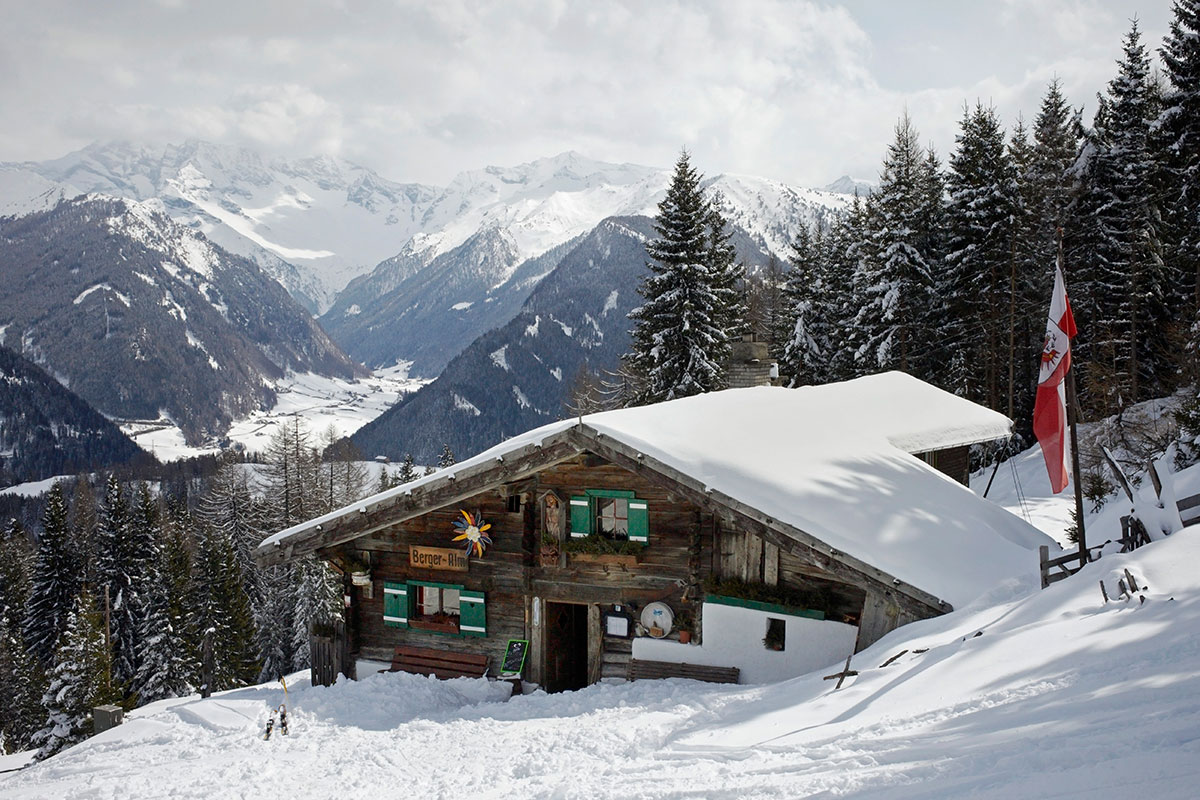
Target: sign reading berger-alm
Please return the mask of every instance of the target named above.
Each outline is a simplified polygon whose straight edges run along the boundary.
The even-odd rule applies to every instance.
[[[468,571],[468,558],[462,550],[454,549],[410,546],[410,566],[418,568],[464,572]]]

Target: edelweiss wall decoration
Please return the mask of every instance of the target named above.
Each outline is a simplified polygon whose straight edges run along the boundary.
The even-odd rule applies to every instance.
[[[483,557],[485,545],[490,546],[493,542],[486,532],[491,529],[491,524],[484,521],[478,510],[473,515],[465,510],[460,510],[461,518],[454,521],[454,527],[459,533],[452,541],[466,541],[465,549],[468,556],[473,554],[479,557]]]

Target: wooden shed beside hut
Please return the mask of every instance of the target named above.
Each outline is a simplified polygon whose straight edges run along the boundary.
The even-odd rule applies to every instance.
[[[551,690],[575,689],[602,680],[735,667],[744,682],[778,679],[821,667],[865,647],[903,623],[944,613],[1004,575],[1036,565],[1036,547],[1048,541],[1042,534],[933,469],[938,454],[1008,435],[1008,419],[899,372],[820,387],[739,389],[557,422],[516,437],[466,461],[270,536],[255,552],[259,563],[270,566],[315,553],[346,574],[348,648],[357,657],[390,662],[397,647],[413,646],[484,655],[497,667],[510,639],[529,641],[524,677]]]

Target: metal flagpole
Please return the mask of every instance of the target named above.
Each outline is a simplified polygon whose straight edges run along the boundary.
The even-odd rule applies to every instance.
[[[1072,472],[1071,481],[1074,486],[1080,567],[1086,565],[1089,560],[1086,542],[1081,476],[1080,472],[1077,428],[1078,408],[1076,394],[1074,360],[1073,352],[1067,375],[1066,394],[1072,464]],[[1057,264],[1065,279],[1063,248],[1063,228],[1057,227]]]

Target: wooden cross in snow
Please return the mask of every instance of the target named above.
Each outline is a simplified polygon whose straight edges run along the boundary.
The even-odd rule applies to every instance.
[[[825,680],[838,679],[835,690],[840,689],[846,677],[856,676],[860,673],[856,670],[849,669],[852,655],[847,657],[845,666],[843,671],[822,677]]]

